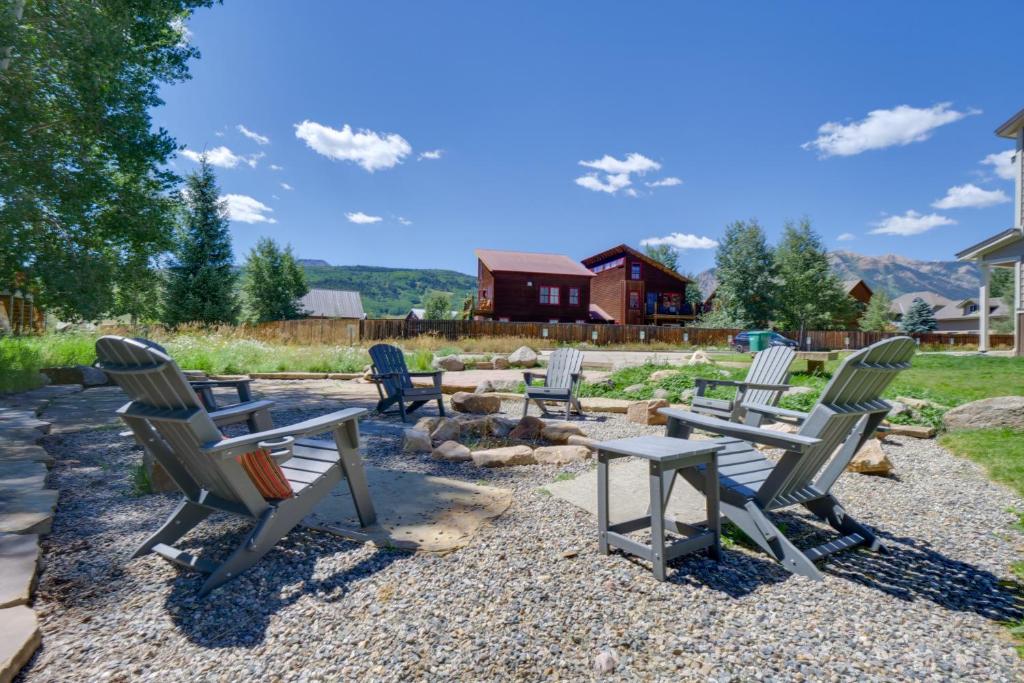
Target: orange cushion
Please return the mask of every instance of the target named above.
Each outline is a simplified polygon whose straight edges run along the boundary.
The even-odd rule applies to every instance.
[[[293,492],[291,487],[279,465],[270,456],[269,449],[258,449],[236,457],[236,459],[243,468],[261,495],[267,500],[285,499],[293,496]]]

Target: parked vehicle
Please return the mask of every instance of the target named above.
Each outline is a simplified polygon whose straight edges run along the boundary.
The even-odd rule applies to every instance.
[[[733,339],[732,346],[736,352],[744,353],[750,351],[750,339],[749,337],[750,331],[744,331],[736,335]],[[776,332],[771,332],[768,342],[768,346],[787,346],[795,349],[799,348],[799,343]]]

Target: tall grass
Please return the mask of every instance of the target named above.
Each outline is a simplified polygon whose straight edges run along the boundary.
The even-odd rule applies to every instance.
[[[94,345],[95,337],[83,334],[68,334],[66,335],[47,335],[35,337],[0,337],[0,392],[22,391],[40,386],[45,382],[39,373],[40,368],[47,367],[73,365],[89,365],[95,361]]]

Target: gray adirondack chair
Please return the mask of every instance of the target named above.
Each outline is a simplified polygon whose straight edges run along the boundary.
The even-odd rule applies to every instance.
[[[755,413],[747,414],[744,406],[749,403],[772,406],[777,404],[788,385],[789,368],[796,355],[791,348],[784,346],[773,346],[756,354],[746,377],[743,381],[695,378],[695,392],[691,402],[691,410],[696,413],[720,418],[735,422],[745,421],[757,427],[761,421],[761,415]],[[736,387],[736,396],[730,400],[709,398],[705,395],[708,389],[720,386]]]
[[[892,406],[880,397],[899,372],[909,367],[916,348],[912,338],[898,337],[879,342],[848,356],[835,373],[809,414],[766,406],[747,405],[747,409],[772,417],[782,414],[801,423],[797,434],[787,434],[674,409],[659,410],[668,417],[667,435],[686,439],[693,428],[722,436],[714,441],[725,446],[719,454],[720,505],[723,514],[788,571],[815,579],[823,578],[814,562],[836,552],[856,546],[866,546],[875,551],[883,549],[875,534],[848,514],[829,491],[864,442],[871,437]],[[800,504],[836,529],[841,537],[807,550],[798,549],[768,517],[769,512]],[[754,442],[785,450],[780,460],[772,462],[753,446]],[[703,473],[680,472],[699,491],[705,486]],[[671,493],[671,482],[666,482],[666,501]]]
[[[185,494],[184,498],[162,527],[137,548],[133,558],[152,552],[175,564],[210,574],[199,592],[204,595],[252,566],[309,513],[343,478],[348,482],[362,526],[372,525],[376,518],[359,452],[358,418],[368,411],[354,407],[285,427],[225,439],[174,361],[160,350],[128,338],[105,335],[96,342],[98,365],[128,394],[130,401],[117,412]],[[256,525],[243,541],[220,565],[171,546],[215,510],[252,518]],[[294,494],[288,498],[269,501],[262,496],[235,457],[265,447],[279,464]],[[333,431],[334,442],[298,438]]]
[[[583,353],[576,349],[564,347],[552,352],[544,376],[544,386],[532,386],[533,380],[539,373],[528,371],[524,372],[525,390],[523,416],[527,416],[530,400],[534,401],[544,415],[549,415],[545,402],[549,401],[566,403],[565,414],[566,419],[570,418],[571,409],[575,408],[578,414],[583,415],[582,407],[576,395],[580,381]]]
[[[408,413],[416,410],[432,400],[436,400],[440,415],[445,416],[441,381],[443,370],[438,370],[427,372],[409,372],[404,356],[400,349],[394,346],[385,344],[376,344],[369,349],[372,365],[372,375],[375,381],[380,399],[376,407],[377,411],[383,413],[393,405],[397,405],[402,421],[406,422]],[[412,377],[433,377],[433,387],[415,387],[412,382]]]

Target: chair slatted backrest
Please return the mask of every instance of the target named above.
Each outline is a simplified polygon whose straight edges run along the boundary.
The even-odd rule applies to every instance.
[[[787,381],[789,374],[789,368],[795,357],[795,353],[789,346],[773,346],[756,354],[746,377],[747,382],[766,384],[782,384]],[[746,393],[743,400],[743,404],[766,405],[775,406],[781,396],[782,391],[761,389],[752,389]]]
[[[240,466],[232,459],[218,462],[201,452],[202,445],[221,440],[222,435],[177,365],[168,355],[145,341],[115,336],[105,336],[96,341],[96,350],[100,367],[125,391],[131,402],[125,414],[128,420],[143,419],[154,428],[164,447],[154,454],[158,460],[170,459],[174,462],[162,463],[170,473],[183,471],[193,482],[178,482],[188,495],[194,484],[224,500],[242,505],[254,513],[265,506],[265,502]]]
[[[833,375],[800,430],[801,435],[817,438],[822,441],[801,454],[789,452],[784,455],[757,493],[759,500],[769,508],[785,504],[810,486],[822,493],[827,492],[860,447],[871,436],[892,406],[880,397],[899,372],[910,367],[910,362],[916,350],[915,342],[909,337],[896,337],[879,342],[854,353],[847,357]]]
[[[569,389],[572,385],[572,375],[580,373],[584,353],[576,349],[565,347],[556,350],[550,355],[545,377],[545,387],[564,389]]]
[[[394,396],[398,394],[400,389],[408,389],[413,387],[403,352],[395,346],[386,344],[376,344],[369,349],[369,354],[375,370],[377,374],[384,375],[391,373],[398,373],[397,377],[393,375],[383,378],[381,382],[388,396]]]

